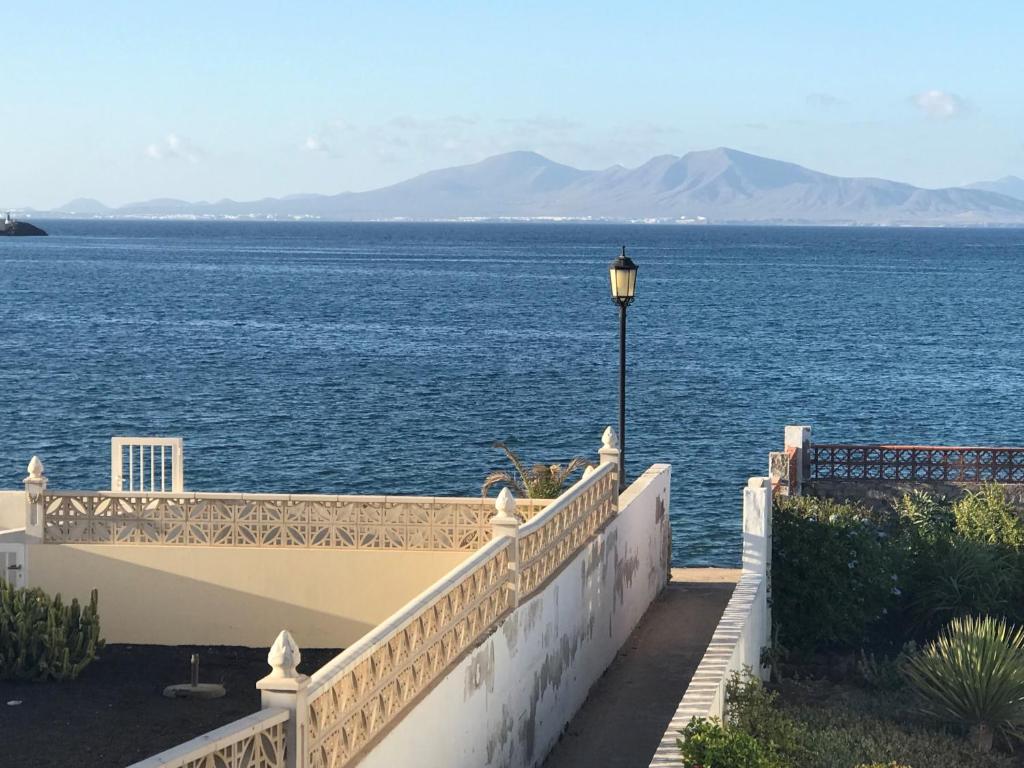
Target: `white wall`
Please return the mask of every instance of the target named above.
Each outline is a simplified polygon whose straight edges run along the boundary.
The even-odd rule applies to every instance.
[[[654,465],[620,496],[620,513],[536,595],[519,606],[484,643],[467,655],[363,757],[360,768],[392,768],[397,765],[443,766],[447,768],[526,768],[540,764],[654,599],[669,578],[669,465]]]
[[[0,531],[25,527],[26,511],[26,495],[24,490],[0,490]]]

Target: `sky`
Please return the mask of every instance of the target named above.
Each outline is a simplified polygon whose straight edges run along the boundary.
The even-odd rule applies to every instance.
[[[500,152],[527,148],[576,167],[636,166],[656,155],[728,146],[840,175],[884,177],[928,187],[954,186],[1011,174],[1024,176],[1024,2],[996,0],[982,3],[908,2],[568,2],[269,2],[221,0],[129,3],[32,1],[6,9],[0,67],[7,83],[0,104],[0,206],[50,208],[84,196],[112,205],[159,197],[211,200],[366,190],[399,181],[428,170],[477,161]]]

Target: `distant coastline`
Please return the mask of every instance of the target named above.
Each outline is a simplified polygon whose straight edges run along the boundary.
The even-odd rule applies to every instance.
[[[354,219],[337,219],[298,215],[292,216],[271,216],[263,215],[241,216],[191,215],[134,215],[84,216],[45,212],[37,214],[35,220],[41,222],[53,221],[96,222],[238,223],[292,224],[297,223],[326,224],[376,224],[399,225],[403,224],[494,225],[558,225],[697,227],[833,228],[902,229],[1024,229],[1024,223],[967,222],[963,223],[822,221],[806,220],[756,220],[715,221],[711,220],[627,219],[584,217],[472,217],[419,219],[406,217]]]
[[[723,147],[682,156],[662,155],[632,169],[616,166],[591,172],[560,164],[533,152],[513,152],[491,157],[474,164],[432,171],[388,187],[362,192],[349,192],[333,195],[305,194],[248,201],[225,199],[213,202],[165,198],[110,207],[94,199],[80,198],[49,212],[21,209],[27,217],[183,220],[294,220],[414,222],[544,222],[706,225],[950,227],[1024,226],[1024,187],[1016,177],[961,187],[930,190],[884,179],[833,176],[792,164]]]

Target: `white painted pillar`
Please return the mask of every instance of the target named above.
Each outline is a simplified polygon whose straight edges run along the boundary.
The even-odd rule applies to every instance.
[[[45,492],[48,481],[44,474],[44,466],[38,456],[33,456],[27,467],[28,475],[24,480],[24,485],[26,493],[26,515],[25,534],[28,539],[41,542],[44,536],[45,520]]]
[[[287,630],[281,630],[268,654],[267,660],[272,670],[270,674],[258,681],[255,686],[261,691],[261,709],[280,708],[289,710],[286,738],[287,768],[303,768],[307,765],[308,745],[308,695],[309,677],[296,671],[301,659],[301,652],[295,641]]]
[[[769,648],[772,640],[770,603],[771,589],[772,526],[772,498],[771,479],[767,477],[751,477],[743,491],[743,553],[742,558],[744,571],[756,573],[762,577],[763,585],[761,601],[764,620],[761,635],[758,639],[760,648]],[[759,667],[761,678],[768,679],[769,670],[765,667]]]
[[[784,445],[787,453],[794,448],[796,465],[795,476],[795,483],[790,483],[789,494],[795,496],[801,495],[804,481],[808,478],[810,456],[811,426],[786,425],[784,435]]]

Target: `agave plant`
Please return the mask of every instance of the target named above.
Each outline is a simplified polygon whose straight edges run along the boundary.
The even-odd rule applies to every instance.
[[[968,616],[952,620],[936,640],[908,660],[905,670],[910,682],[922,697],[924,712],[940,720],[961,723],[969,728],[971,741],[980,752],[989,752],[995,733],[1007,740],[1024,738],[1024,629],[1011,627],[1004,619]]]
[[[581,457],[574,457],[565,464],[535,464],[528,467],[517,454],[506,443],[497,440],[492,447],[502,449],[512,466],[512,470],[493,470],[485,479],[481,489],[482,495],[486,496],[492,487],[499,485],[507,486],[513,495],[521,498],[544,499],[554,498],[561,494],[571,476],[578,471],[592,464]]]

